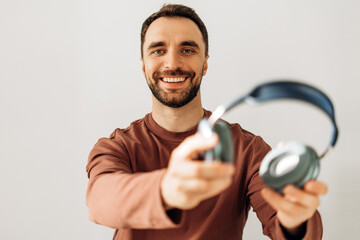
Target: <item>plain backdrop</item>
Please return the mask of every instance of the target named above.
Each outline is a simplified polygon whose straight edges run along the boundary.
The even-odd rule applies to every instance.
[[[142,117],[151,110],[151,95],[141,71],[140,52],[140,29],[143,21],[163,5],[164,1],[74,0],[0,0],[0,208],[0,239],[9,240],[111,239],[115,230],[89,222],[85,198],[87,184],[86,165],[89,152],[100,137],[107,137],[116,128],[125,128],[133,121]],[[333,100],[340,132],[338,145],[321,163],[320,179],[329,185],[329,193],[321,199],[320,209],[324,226],[324,239],[358,239],[360,187],[359,174],[360,161],[358,154],[359,147],[360,97],[358,93],[360,85],[360,2],[355,0],[257,0],[187,1],[176,1],[193,7],[207,25],[210,42],[209,70],[203,81],[201,90],[204,108],[214,110],[219,104],[246,93],[256,84],[275,79],[292,79],[306,82],[322,89]],[[240,123],[243,127],[264,138],[270,145],[275,146],[280,140],[298,140],[314,146],[320,153],[329,142],[331,124],[324,114],[311,106],[294,101],[277,101],[255,107],[245,105],[234,109],[225,116],[226,120]],[[262,235],[261,225],[252,211],[244,233],[244,240],[268,239]]]

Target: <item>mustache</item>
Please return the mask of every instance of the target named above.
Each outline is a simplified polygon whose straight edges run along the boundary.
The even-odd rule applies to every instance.
[[[155,79],[162,78],[168,76],[181,76],[193,78],[195,76],[195,72],[185,71],[184,71],[180,69],[175,69],[177,70],[167,70],[160,72],[156,72],[153,74],[153,78]]]

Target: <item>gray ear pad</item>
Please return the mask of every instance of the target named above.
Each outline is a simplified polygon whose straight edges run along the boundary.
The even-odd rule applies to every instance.
[[[204,119],[199,122],[198,130],[203,136],[208,137],[211,132],[215,132],[219,137],[219,141],[215,148],[210,150],[206,151],[204,157],[205,161],[212,161],[217,160],[223,162],[229,163],[233,163],[233,146],[232,135],[230,130],[228,126],[224,121],[220,120],[215,124],[212,129],[207,119]]]
[[[262,161],[259,172],[266,185],[282,193],[283,188],[288,184],[292,184],[302,188],[307,181],[314,179],[316,179],[319,173],[319,159],[314,149],[297,142],[289,142],[284,145],[269,152]]]
[[[223,162],[229,163],[233,163],[233,146],[232,135],[230,130],[226,122],[220,120],[220,121],[217,122],[213,128],[213,131],[218,134],[219,138],[219,142],[214,149],[215,157],[215,159],[219,159]]]

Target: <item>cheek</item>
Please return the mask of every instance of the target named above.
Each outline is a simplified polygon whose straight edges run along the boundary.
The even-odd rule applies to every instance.
[[[153,73],[157,71],[158,71],[159,65],[159,64],[154,61],[149,61],[147,62],[146,62],[144,66],[145,70],[145,73],[148,75],[152,76]]]
[[[204,70],[205,62],[203,59],[194,59],[194,61],[192,61],[190,66],[193,66],[194,71],[196,68],[197,72],[198,72],[202,74],[203,68]]]

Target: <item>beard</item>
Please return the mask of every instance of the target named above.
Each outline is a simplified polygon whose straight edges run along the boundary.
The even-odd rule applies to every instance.
[[[195,72],[189,72],[178,69],[174,71],[169,70],[162,72],[155,72],[150,80],[146,75],[147,82],[150,89],[155,98],[163,104],[169,107],[174,108],[179,108],[185,105],[190,102],[196,97],[201,85],[202,75],[201,75],[196,78],[194,77],[196,76]],[[189,81],[191,85],[184,89],[167,89],[165,90],[160,87],[160,78],[164,77],[166,76],[180,76],[188,78],[184,81]]]

